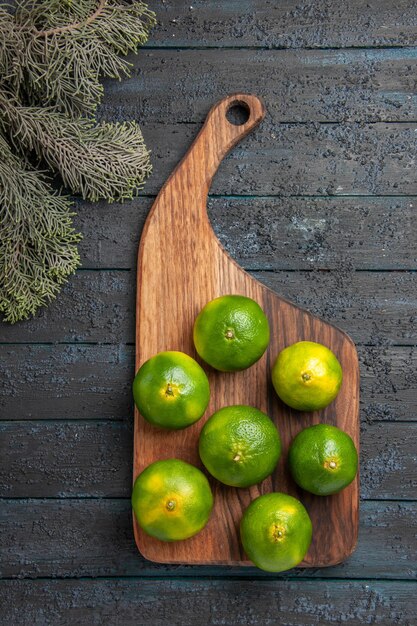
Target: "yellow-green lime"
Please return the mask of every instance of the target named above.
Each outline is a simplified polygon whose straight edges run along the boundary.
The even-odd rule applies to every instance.
[[[276,393],[284,403],[293,408],[302,411],[312,411],[324,408],[334,400],[339,392],[342,382],[343,374],[341,365],[333,352],[324,345],[309,341],[302,341],[290,345],[279,353],[272,370],[272,380]]]
[[[206,477],[199,469],[188,463],[177,459],[168,459],[155,462],[145,468],[135,481],[132,496],[132,506],[138,523],[146,533],[163,541],[175,541],[187,539],[201,531],[208,522],[213,506],[213,498],[210,486]]]
[[[281,572],[294,567],[302,561],[307,553],[312,540],[312,525],[311,520],[305,508],[300,501],[289,495],[282,493],[269,493],[256,498],[245,511],[240,524],[240,532],[243,547],[250,560],[259,568],[270,572]]]
[[[253,407],[240,405],[221,408],[209,418],[201,432],[199,442],[199,453],[202,461],[207,470],[217,479],[226,485],[238,487],[247,487],[260,482],[272,473],[275,468],[281,453],[281,443],[278,431],[271,419],[261,411]]]
[[[238,295],[225,295],[210,301],[201,311],[195,321],[193,334],[195,347],[200,357],[214,368],[223,371],[238,371],[249,367],[257,361],[264,354],[269,342],[270,334],[268,320],[259,304],[250,298]]]
[[[358,454],[354,443],[349,435],[337,427],[326,424],[317,424],[302,430],[294,439],[289,449],[288,462],[291,473],[296,483],[304,489],[316,495],[329,495],[339,492],[352,482],[356,475],[358,466]]]
[[[172,429],[181,429],[189,426],[201,418],[207,407],[209,401],[210,393],[208,378],[199,364],[187,354],[176,351],[168,351],[159,353],[145,362],[138,371],[133,382],[133,396],[138,410],[147,421],[156,426]]]

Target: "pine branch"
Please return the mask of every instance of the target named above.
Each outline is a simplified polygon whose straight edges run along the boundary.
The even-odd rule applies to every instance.
[[[76,24],[84,21],[90,17],[97,8],[100,0],[17,0],[15,14],[17,22],[26,28],[30,28],[38,30],[66,27],[71,24]]]
[[[155,15],[141,2],[128,2],[124,0],[106,0],[102,3],[85,0],[74,2],[51,0],[36,2],[24,0],[16,13],[16,26],[25,40],[25,50],[26,86],[30,103],[57,106],[61,111],[74,116],[84,113],[94,113],[103,93],[100,77],[105,76],[120,79],[129,76],[131,64],[118,56],[137,51],[138,47],[146,42],[150,30],[155,23]]]
[[[0,93],[0,105],[3,109],[4,120],[3,127],[8,126],[13,143],[18,150],[22,144],[28,151],[33,151],[41,158],[45,159],[49,166],[59,172],[65,184],[75,193],[80,193],[84,199],[95,201],[103,198],[112,201],[130,198],[143,187],[144,181],[151,171],[149,153],[146,149],[139,126],[134,122],[115,124],[102,123],[96,126],[84,118],[72,119],[49,108],[21,107],[9,100],[2,98]]]
[[[41,31],[35,31],[35,36],[48,37],[65,33],[63,32],[78,30],[84,28],[97,19],[101,16],[108,0],[100,0],[100,1],[95,11],[86,17],[84,17],[75,22]]]
[[[56,194],[39,173],[29,169],[26,163],[12,154],[10,147],[4,137],[0,134],[0,308],[5,320],[12,323],[26,318],[36,312],[37,308],[55,298],[62,285],[79,264],[79,257],[76,244],[81,239],[72,226],[71,202],[67,198]]]
[[[0,310],[7,321],[14,322],[27,317],[56,296],[62,285],[79,264],[77,244],[81,236],[73,230],[70,200],[55,193],[44,177],[29,164],[37,154],[39,165],[45,162],[60,173],[64,182],[73,192],[91,200],[129,198],[140,189],[151,170],[149,157],[138,125],[134,123],[96,125],[86,117],[95,111],[103,92],[101,76],[120,78],[129,75],[130,64],[119,56],[136,51],[147,39],[149,31],[155,22],[155,15],[141,1],[113,0],[9,0],[9,4],[0,4]]]

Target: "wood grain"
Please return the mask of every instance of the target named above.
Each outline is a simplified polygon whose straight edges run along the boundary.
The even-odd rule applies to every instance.
[[[382,497],[415,499],[415,421],[417,417],[417,349],[391,345],[408,339],[415,346],[415,286],[412,274],[356,272],[352,269],[391,270],[417,269],[415,208],[416,180],[412,158],[415,152],[415,89],[408,91],[415,75],[413,58],[417,23],[415,0],[296,0],[192,0],[149,0],[159,19],[146,49],[128,59],[134,64],[132,79],[119,83],[107,81],[101,114],[121,121],[125,117],[139,120],[153,154],[154,173],[144,189],[147,196],[122,204],[76,202],[77,226],[85,234],[81,247],[83,266],[98,269],[135,267],[138,240],[153,197],[188,147],[213,100],[242,87],[264,94],[272,124],[266,122],[226,159],[214,181],[208,210],[215,231],[232,256],[247,269],[280,271],[256,276],[285,296],[339,324],[360,342],[373,343],[359,348],[361,367],[361,493],[380,500],[362,502],[358,547],[350,559],[333,568],[296,569],[279,577],[249,567],[156,565],[139,557],[132,535],[130,503],[132,430],[131,382],[134,371],[134,346],[116,345],[134,339],[134,277],[100,271],[77,275],[55,304],[32,320],[13,327],[0,323],[1,341],[55,343],[51,345],[0,345],[0,418],[7,429],[0,432],[0,458],[3,492],[12,499],[0,501],[0,575],[41,579],[0,581],[0,622],[17,626],[92,626],[106,624],[184,626],[200,624],[327,626],[338,624],[415,625],[415,502],[381,502]],[[325,270],[311,276],[293,271],[308,269],[311,260]],[[100,342],[104,345],[56,345],[79,341]],[[298,49],[291,54],[273,47]],[[181,46],[205,49],[177,51]],[[43,494],[46,500],[26,500]],[[288,108],[283,93],[293,100]],[[266,81],[259,91],[260,74]],[[319,124],[334,119],[338,124]]]
[[[415,123],[371,123],[319,124],[315,123],[287,124],[268,118],[245,142],[242,146],[227,157],[211,188],[212,194],[261,196],[270,195],[293,196],[328,195],[417,195],[417,183],[412,159],[415,152]],[[145,186],[149,194],[157,193],[195,137],[198,127],[194,124],[156,124],[150,123],[142,128],[146,143],[153,146],[154,173]]]
[[[255,581],[245,580],[153,580],[70,580],[0,581],[0,617],[4,624],[28,626],[92,626],[112,625],[121,626],[224,626],[269,626],[279,624],[294,626],[333,626],[338,623],[347,626],[370,624],[381,626],[415,626],[415,602],[413,582],[406,582],[361,580],[357,581],[304,581],[269,580]]]
[[[199,466],[197,444],[202,422],[217,409],[228,404],[250,404],[271,415],[279,429],[285,451],[293,437],[304,427],[322,421],[335,424],[350,434],[358,447],[359,443],[359,374],[357,353],[353,342],[345,333],[278,296],[249,275],[228,256],[211,228],[206,209],[207,198],[212,179],[225,155],[263,119],[265,112],[262,102],[254,96],[235,94],[221,101],[211,109],[204,125],[190,149],[161,190],[146,221],[139,248],[137,277],[136,336],[136,367],[161,350],[180,350],[195,356],[192,338],[192,326],[197,313],[211,298],[230,293],[246,295],[257,301],[267,314],[272,328],[270,347],[257,364],[242,372],[227,374],[209,371],[211,398],[205,417],[197,424],[183,431],[173,433],[154,429],[135,411],[134,458],[134,479],[149,463],[162,458],[177,457]],[[136,542],[144,557],[158,562],[247,564],[239,539],[238,527],[244,508],[260,494],[272,491],[285,491],[302,498],[311,515],[314,531],[313,543],[302,565],[312,567],[332,565],[340,562],[352,553],[357,541],[359,499],[358,478],[342,492],[330,498],[320,498],[300,493],[286,472],[284,452],[276,472],[260,485],[246,490],[227,488],[213,481],[215,504],[210,522],[202,532],[189,540],[168,544],[149,537],[134,523]],[[343,387],[334,403],[323,411],[310,414],[297,414],[281,404],[271,389],[269,374],[273,361],[282,348],[302,339],[317,341],[330,347],[340,360],[344,373]],[[237,103],[247,108],[249,116],[245,124],[235,125],[228,121],[227,112]]]
[[[261,93],[271,119],[278,123],[323,122],[412,122],[416,120],[417,98],[415,83],[417,56],[415,48],[380,50],[228,50],[226,55],[223,49],[201,50],[148,50],[133,58],[133,74],[127,89],[124,82],[108,79],[105,83],[106,96],[100,109],[100,115],[107,119],[139,119],[143,125],[174,121],[177,125],[187,123],[202,123],[207,113],[208,93],[213,100],[241,88],[251,67],[251,87],[254,92]],[[175,82],[168,79],[174,72],[176,77]]]
[[[415,314],[415,293],[417,289],[417,275],[416,271],[369,272],[355,271],[339,257],[340,267],[338,271],[322,271],[318,267],[311,271],[251,271],[251,275],[268,287],[330,322],[341,326],[354,340],[358,346],[363,344],[378,346],[381,342],[407,346],[417,343],[417,326],[409,324]],[[22,324],[5,326],[2,330],[2,341],[7,342],[62,342],[133,343],[135,338],[135,275],[133,271],[82,271],[78,272],[64,288],[59,298],[44,310],[41,315]],[[240,257],[244,259],[244,248],[236,233],[229,243],[226,234],[222,234],[222,239],[232,253],[238,245],[241,252]],[[305,254],[314,255],[314,236],[307,235],[304,246]],[[271,255],[277,246],[270,241]],[[244,235],[243,230],[236,226],[232,229]]]
[[[132,402],[131,385],[134,374],[134,347],[129,345],[52,345],[0,345],[0,420],[88,420],[125,421],[132,415]],[[392,347],[384,338],[374,346],[359,346],[361,377],[362,418],[365,422],[382,421],[417,421],[417,351],[412,347]],[[338,290],[335,297],[340,297]]]
[[[127,418],[118,421],[102,420],[72,420],[7,421],[0,422],[0,498],[129,498],[131,494],[133,433],[133,419]],[[361,430],[361,500],[373,499],[406,501],[414,497],[417,485],[415,473],[415,451],[417,447],[417,421],[401,422],[368,422],[364,418]],[[416,409],[409,417],[416,419]],[[365,403],[369,396],[362,394]]]
[[[331,568],[294,569],[278,575],[266,573],[254,567],[222,566],[175,566],[153,563],[139,556],[133,537],[130,499],[101,499],[85,498],[33,499],[5,499],[1,501],[0,514],[1,541],[0,546],[1,576],[10,578],[59,577],[171,577],[243,577],[251,579],[304,578],[340,578],[362,579],[365,571],[367,578],[414,580],[417,574],[416,534],[417,530],[417,502],[365,501],[361,503],[361,510],[358,547],[346,562]]]
[[[414,0],[374,0],[370,1],[354,0],[347,2],[331,2],[324,0],[283,0],[277,2],[230,0],[195,0],[191,3],[174,0],[150,0],[149,5],[157,13],[158,23],[147,46],[187,46],[220,47],[291,48],[330,48],[356,47],[411,46],[416,44],[416,29],[417,21]]]
[[[231,256],[247,270],[290,270],[315,268],[337,270],[347,269],[376,270],[417,269],[417,224],[415,218],[417,203],[413,197],[268,197],[221,197],[208,198],[208,213],[213,229]],[[75,221],[75,227],[86,235],[79,246],[83,269],[130,269],[136,266],[137,246],[146,217],[153,202],[153,197],[139,197],[130,202],[116,205],[105,202],[93,203],[86,212],[81,205]],[[115,212],[121,219],[114,220]]]

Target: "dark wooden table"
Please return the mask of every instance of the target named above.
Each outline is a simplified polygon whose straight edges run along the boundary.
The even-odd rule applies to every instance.
[[[0,430],[0,623],[10,625],[177,625],[218,624],[245,625],[416,624],[416,565],[417,315],[416,142],[417,138],[416,61],[417,12],[413,0],[350,0],[342,3],[325,0],[192,0],[151,2],[161,21],[148,46],[134,59],[134,74],[128,82],[108,82],[101,115],[109,120],[139,119],[153,156],[154,172],[140,198],[123,205],[78,203],[77,226],[83,230],[82,266],[54,304],[26,323],[0,326],[1,417]],[[141,228],[156,193],[197,132],[210,106],[219,98],[238,89],[262,95],[269,111],[265,122],[225,160],[214,182],[209,208],[211,221],[224,246],[244,267],[272,288],[348,331],[358,344],[361,364],[361,513],[359,545],[350,560],[331,569],[296,570],[271,576],[253,568],[162,566],[145,561],[136,550],[131,526],[132,402],[130,387],[134,371],[135,258]]]

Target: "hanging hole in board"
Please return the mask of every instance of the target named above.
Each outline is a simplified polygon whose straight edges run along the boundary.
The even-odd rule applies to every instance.
[[[250,114],[250,109],[246,102],[238,101],[231,104],[226,113],[226,117],[229,122],[233,125],[238,126],[245,124],[249,120]]]

